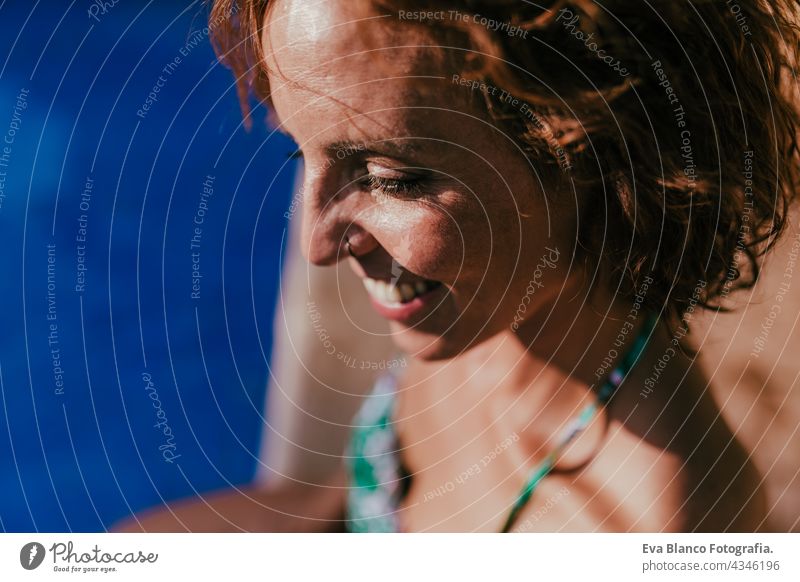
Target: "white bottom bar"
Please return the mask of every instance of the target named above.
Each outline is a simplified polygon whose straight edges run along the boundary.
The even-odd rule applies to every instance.
[[[5,534],[0,537],[0,580],[98,579],[107,580],[176,580],[242,582],[253,580],[293,580],[401,582],[492,580],[637,580],[800,581],[800,534],[360,534]]]

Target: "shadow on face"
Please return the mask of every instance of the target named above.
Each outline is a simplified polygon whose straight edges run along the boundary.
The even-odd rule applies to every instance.
[[[327,266],[347,258],[367,289],[374,308],[391,322],[395,342],[409,353],[427,359],[447,358],[510,328],[540,257],[553,254],[545,249],[561,248],[560,256],[567,257],[574,238],[573,209],[551,207],[534,166],[510,137],[490,121],[480,92],[458,81],[464,77],[464,51],[445,47],[453,40],[431,28],[377,12],[369,2],[307,2],[283,0],[271,7],[262,36],[272,104],[278,124],[301,148],[304,164],[302,247],[309,262]],[[566,264],[545,268],[541,281],[557,292],[565,278]],[[546,295],[542,291],[525,309],[533,312]]]

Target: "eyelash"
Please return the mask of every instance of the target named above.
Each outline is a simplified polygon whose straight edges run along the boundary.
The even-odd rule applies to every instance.
[[[369,174],[364,177],[362,182],[368,189],[378,191],[386,195],[401,197],[413,197],[418,196],[421,192],[421,187],[419,181],[415,180],[407,180],[389,179]]]
[[[385,195],[400,197],[415,197],[421,194],[422,189],[418,180],[404,180],[383,178],[372,174],[367,174],[362,178],[361,183],[370,190],[379,192]],[[298,149],[287,152],[287,158],[291,160],[299,159],[303,157],[303,153],[301,149]]]

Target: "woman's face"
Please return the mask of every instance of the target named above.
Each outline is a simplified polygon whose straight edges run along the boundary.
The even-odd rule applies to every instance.
[[[308,261],[325,266],[346,259],[365,285],[374,307],[391,322],[394,341],[411,355],[427,359],[448,358],[527,319],[562,288],[574,237],[574,207],[548,205],[534,168],[510,138],[492,125],[481,106],[484,97],[477,91],[458,82],[463,72],[450,63],[454,55],[430,45],[448,44],[428,28],[379,15],[367,2],[280,0],[271,9],[263,37],[273,108],[281,128],[292,136],[302,150],[305,172],[303,189],[302,246]],[[347,240],[355,257],[347,254]]]

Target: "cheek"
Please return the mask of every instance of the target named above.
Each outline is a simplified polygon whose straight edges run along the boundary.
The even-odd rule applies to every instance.
[[[419,276],[452,284],[462,276],[472,250],[469,245],[475,229],[459,210],[451,204],[445,204],[440,201],[429,200],[412,202],[392,200],[378,204],[369,215],[369,224],[362,224],[385,250],[405,268]],[[488,230],[484,221],[483,230]]]
[[[412,208],[408,203],[398,203],[390,210],[386,205],[378,221],[374,221],[373,235],[387,251],[405,267],[418,275],[463,288],[485,286],[488,279],[505,281],[513,269],[513,264],[519,260],[519,222],[509,209],[489,206],[474,199],[467,204],[460,195],[447,201],[441,196],[437,202],[423,202]]]
[[[460,223],[465,242],[469,269],[474,277],[480,277],[482,287],[498,285],[506,285],[516,266],[524,258],[525,250],[521,235],[521,229],[518,211],[514,205],[509,203],[508,197],[497,196],[493,199],[480,201],[472,211],[464,216]]]

